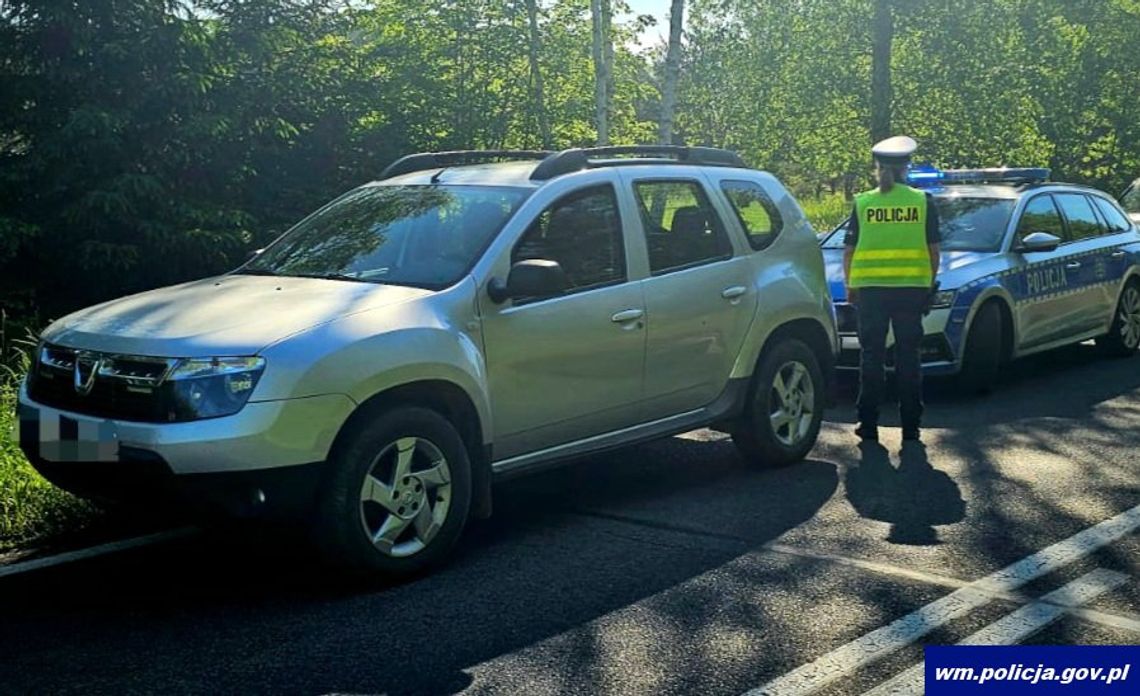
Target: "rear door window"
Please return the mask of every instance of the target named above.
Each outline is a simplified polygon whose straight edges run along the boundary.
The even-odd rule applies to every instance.
[[[637,181],[634,187],[644,227],[648,249],[651,274],[657,275],[732,257],[732,248],[721,220],[712,206],[702,187],[696,181],[674,180]]]

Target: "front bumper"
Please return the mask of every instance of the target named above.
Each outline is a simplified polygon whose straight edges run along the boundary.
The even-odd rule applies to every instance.
[[[933,375],[948,375],[957,373],[960,369],[959,351],[947,334],[947,327],[950,319],[951,309],[935,309],[923,318],[924,336],[920,347],[923,373]],[[842,370],[857,370],[860,366],[860,346],[855,318],[854,307],[845,303],[837,303],[837,312],[840,328],[840,351],[837,367]],[[893,353],[894,337],[892,332],[888,332],[886,364],[888,369],[893,369],[894,358]]]
[[[348,396],[330,395],[279,401],[249,403],[238,413],[228,417],[181,423],[156,424],[96,418],[48,407],[32,401],[22,386],[18,403],[19,443],[32,465],[51,482],[82,496],[117,500],[175,493],[184,498],[211,500],[222,497],[228,510],[250,504],[276,503],[285,491],[303,483],[326,458],[338,431],[356,405]]]

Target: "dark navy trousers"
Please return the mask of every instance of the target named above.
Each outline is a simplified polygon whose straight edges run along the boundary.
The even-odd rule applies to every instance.
[[[859,289],[856,302],[861,353],[860,388],[857,405],[859,419],[865,425],[877,425],[885,386],[884,367],[888,329],[893,328],[894,338],[894,361],[899,399],[901,425],[904,430],[919,428],[923,409],[920,345],[923,335],[922,320],[930,290],[923,288],[900,288],[868,287]]]

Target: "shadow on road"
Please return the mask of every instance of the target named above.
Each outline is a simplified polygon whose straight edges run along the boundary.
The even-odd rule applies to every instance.
[[[1051,417],[1064,418],[1084,418],[1105,402],[1140,389],[1140,358],[1116,359],[1106,358],[1091,344],[1079,344],[1024,358],[1006,367],[999,382],[990,393],[981,395],[961,394],[954,377],[927,378],[924,383],[925,409],[922,426],[929,428],[959,428],[1000,424],[1031,418]],[[838,405],[826,414],[829,422],[856,423],[853,405],[858,389],[858,377],[853,373],[841,374]],[[882,425],[898,427],[898,415],[893,384],[889,384],[888,399],[882,410]],[[1122,405],[1121,408],[1135,409],[1135,405]]]
[[[939,543],[935,526],[953,524],[965,518],[966,506],[958,486],[949,475],[932,467],[928,459],[925,446],[916,442],[903,442],[898,469],[893,466],[888,451],[877,442],[863,442],[859,445],[861,456],[858,465],[847,469],[845,481],[846,493],[853,507],[864,518],[885,522],[891,525],[888,541],[899,544],[930,545]]]
[[[578,465],[507,483],[498,492],[496,516],[473,527],[453,564],[421,580],[388,586],[351,584],[296,550],[287,538],[265,528],[255,533],[212,532],[199,539],[6,579],[1,582],[0,682],[17,691],[53,692],[82,683],[93,691],[287,692],[450,693],[468,686],[467,668],[537,643],[679,585],[719,567],[811,518],[839,487],[835,465],[813,460],[778,472],[753,472],[744,467],[728,443],[674,439],[583,461]],[[686,541],[654,527],[653,521],[720,534]],[[623,516],[641,508],[655,510],[648,525],[622,521]],[[699,603],[688,610],[696,622],[708,621]]]

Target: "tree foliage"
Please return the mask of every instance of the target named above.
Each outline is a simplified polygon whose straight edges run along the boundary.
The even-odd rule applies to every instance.
[[[375,175],[396,156],[419,150],[589,145],[597,141],[596,95],[604,92],[608,138],[615,143],[652,142],[658,138],[666,78],[664,44],[638,54],[632,41],[648,18],[621,19],[607,29],[603,90],[597,90],[590,0],[0,0],[0,302],[10,314],[50,318],[94,301],[227,269],[326,200]],[[1117,191],[1140,172],[1140,51],[1140,2],[1128,0],[689,0],[684,34],[674,53],[680,63],[671,136],[674,142],[739,149],[752,164],[772,170],[805,195],[829,189],[850,192],[867,183],[872,115],[919,139],[922,157],[944,165],[1047,165],[1057,176]],[[872,99],[872,28],[876,5],[892,7],[889,105]],[[612,1],[615,17],[628,17],[628,5]]]

